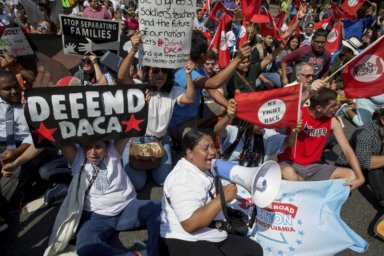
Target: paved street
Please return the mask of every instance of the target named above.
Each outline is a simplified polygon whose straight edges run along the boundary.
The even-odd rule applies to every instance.
[[[0,255],[5,256],[42,256],[48,242],[48,236],[51,231],[59,206],[48,209],[40,209],[30,213],[23,211],[16,211],[7,217],[11,228],[5,232],[1,233],[0,240]],[[342,208],[341,215],[346,223],[369,243],[369,250],[362,255],[373,256],[384,255],[384,242],[372,237],[368,233],[368,228],[375,218],[377,211],[369,201],[373,199],[364,187],[361,190],[352,192],[351,196]],[[146,240],[146,230],[138,230],[130,232],[122,232],[114,238],[113,243],[120,246],[131,247],[134,240]],[[161,199],[162,188],[148,184],[146,188],[140,194],[141,198]],[[328,160],[332,161],[339,151],[338,146],[335,146],[333,151],[324,152]],[[337,255],[347,256],[352,255],[361,255],[350,250],[345,250]],[[354,129],[350,123],[345,120],[346,130],[349,135]]]

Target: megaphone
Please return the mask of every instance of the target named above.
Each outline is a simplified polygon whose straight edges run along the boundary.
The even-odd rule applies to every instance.
[[[281,170],[279,164],[274,161],[268,161],[258,167],[244,167],[225,160],[216,160],[212,166],[212,172],[214,175],[242,186],[252,195],[252,199],[256,206],[263,208],[267,207],[276,197],[280,187],[281,181]]]

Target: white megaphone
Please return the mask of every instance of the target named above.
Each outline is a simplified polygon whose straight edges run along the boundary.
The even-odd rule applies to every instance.
[[[216,168],[219,177],[242,186],[251,194],[255,205],[261,208],[267,207],[276,197],[280,187],[281,181],[281,170],[278,163],[274,161],[268,161],[258,167],[244,167],[225,160],[216,160],[212,166],[212,171],[213,175],[217,175],[214,168]]]

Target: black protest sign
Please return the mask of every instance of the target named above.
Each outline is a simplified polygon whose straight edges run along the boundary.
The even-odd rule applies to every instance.
[[[37,88],[32,88],[25,91],[25,96],[27,99],[27,105],[25,109],[25,115],[36,147],[42,147],[47,146],[51,143],[55,144],[59,146],[67,144],[84,143],[94,140],[106,140],[117,139],[125,137],[132,137],[144,135],[146,130],[147,120],[148,105],[145,100],[145,95],[143,89],[133,85],[125,86],[102,86],[88,87],[80,86]]]
[[[117,21],[106,20],[90,19],[70,16],[60,15],[60,20],[62,31],[62,40],[64,53],[67,54],[83,55],[92,52],[100,56],[103,54],[102,50],[109,50],[117,54],[119,49],[120,39],[120,23]]]

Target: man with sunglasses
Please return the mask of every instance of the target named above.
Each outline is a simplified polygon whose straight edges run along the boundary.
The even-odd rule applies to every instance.
[[[81,81],[84,86],[91,85],[107,85],[107,81],[101,69],[97,59],[97,56],[93,54],[88,54],[83,56],[79,70],[74,74],[74,78],[75,77],[81,80]]]
[[[325,49],[325,45],[327,41],[327,31],[321,28],[317,29],[313,36],[313,38],[310,45],[298,48],[289,54],[283,57],[281,61],[282,80],[283,86],[288,84],[287,68],[288,62],[297,64],[303,62],[307,63],[314,68],[314,75],[313,79],[325,78],[329,71],[330,65],[330,60],[331,56],[329,52]]]

